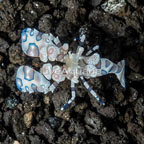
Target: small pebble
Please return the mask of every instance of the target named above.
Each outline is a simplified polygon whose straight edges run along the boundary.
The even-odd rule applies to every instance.
[[[32,121],[34,112],[29,112],[25,114],[24,117],[24,122],[27,128],[30,128]]]
[[[47,95],[45,95],[44,98],[44,103],[48,105],[50,104],[50,97]]]
[[[16,140],[12,143],[15,144],[20,144],[19,141]]]

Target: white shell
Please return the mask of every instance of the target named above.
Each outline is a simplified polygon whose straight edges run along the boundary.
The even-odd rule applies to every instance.
[[[47,93],[48,91],[49,85],[50,87],[50,82],[40,73],[31,68],[32,67],[26,66],[22,66],[17,70],[16,79],[16,84],[18,89],[23,92],[27,92],[32,93],[38,91],[38,92]]]

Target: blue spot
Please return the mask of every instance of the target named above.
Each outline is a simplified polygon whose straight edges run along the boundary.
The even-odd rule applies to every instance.
[[[79,41],[80,39],[80,37],[77,37],[76,40]]]
[[[27,41],[27,37],[28,37],[26,33],[26,32],[23,31],[21,34],[21,40],[22,42],[26,42]]]
[[[70,89],[73,91],[75,91],[75,88],[73,87]]]
[[[29,92],[29,87],[27,86],[25,86],[26,91]]]
[[[99,100],[99,104],[100,102],[103,106],[104,105],[106,104],[101,100]]]
[[[88,91],[91,91],[92,90],[90,86],[88,89]]]
[[[43,33],[39,32],[37,36],[36,35],[36,40],[39,41],[43,38],[42,37]]]
[[[81,79],[83,83],[87,82],[83,79]]]
[[[46,39],[46,43],[50,43],[50,40],[48,39]]]
[[[29,56],[33,56],[31,54],[32,51],[34,54],[34,56],[39,56],[39,47],[34,43],[29,43],[29,44],[28,48],[26,52]],[[33,47],[33,48],[32,49],[32,47]]]
[[[111,72],[113,68],[113,65],[109,70],[109,72]]]
[[[31,29],[30,36],[33,36],[34,34],[34,29]]]
[[[105,62],[105,67],[107,68],[110,64],[110,63],[107,59]]]
[[[27,32],[27,28],[25,28],[26,29],[23,29],[22,33],[25,32],[23,33]]]
[[[23,86],[22,81],[20,78],[16,78],[16,85],[19,91],[22,91],[22,88],[21,87]]]
[[[100,71],[102,72],[102,75],[106,75],[107,73],[108,72],[104,70]]]
[[[24,74],[24,78],[25,80],[30,81],[34,80],[34,71],[33,71],[31,76],[29,75],[31,77],[28,78],[25,71],[25,67],[23,68]]]
[[[35,84],[31,84],[31,88],[35,91],[33,92],[37,92],[37,86]]]
[[[64,109],[65,109],[70,105],[68,103],[64,105],[63,108]]]

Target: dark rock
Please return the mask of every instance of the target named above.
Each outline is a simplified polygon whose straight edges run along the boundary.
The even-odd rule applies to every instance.
[[[61,124],[61,120],[59,118],[55,117],[49,117],[48,120],[49,123],[52,128],[55,129],[59,128],[59,127]]]
[[[136,139],[135,142],[138,143],[144,143],[144,133],[142,132],[142,128],[137,125],[133,123],[129,122],[127,126],[128,128],[128,132],[133,135]]]
[[[127,122],[127,123],[133,120],[134,117],[134,113],[132,109],[130,108],[129,107],[126,111],[125,116],[125,122]]]
[[[65,15],[65,11],[64,10],[60,8],[61,9],[56,9],[53,14],[54,17],[59,20],[63,19]]]
[[[87,103],[82,103],[77,105],[76,105],[74,109],[76,113],[77,112],[81,114],[82,114],[87,107]]]
[[[21,45],[20,44],[16,45],[14,44],[9,48],[9,52],[10,62],[14,64],[19,64],[20,65],[24,64],[24,59],[25,61],[24,57],[25,55],[21,48]]]
[[[83,126],[78,122],[73,119],[71,119],[70,122],[70,127],[68,128],[69,132],[74,132],[78,134],[84,134],[85,132],[85,130]]]
[[[3,121],[4,119],[5,125],[5,126],[9,126],[12,116],[12,111],[9,110],[9,111],[4,112]]]
[[[128,75],[128,78],[133,81],[140,81],[144,79],[144,76],[138,73],[132,72]]]
[[[73,32],[75,27],[76,26],[72,25],[64,19],[65,20],[60,21],[60,22],[57,27],[55,33],[56,31],[56,34],[60,37],[64,37],[64,38],[68,36],[70,33],[72,35]],[[68,41],[63,41],[66,42]],[[72,40],[72,39],[71,38],[71,40]]]
[[[138,1],[136,0],[128,0],[129,3],[135,8],[139,7],[138,6]]]
[[[66,133],[63,133],[63,135],[59,137],[58,138],[58,142],[57,140],[56,144],[70,144],[72,140],[71,136]]]
[[[78,17],[82,22],[84,19],[86,10],[83,8],[79,7],[78,1],[76,0],[62,0],[62,5],[65,7],[67,7],[67,10],[65,14],[65,20],[69,22],[70,23],[74,24],[78,24],[80,22],[77,21]]]
[[[15,31],[9,32],[8,37],[9,35],[10,40],[15,41],[20,39],[21,34],[21,30],[17,31]]]
[[[11,124],[12,126],[12,130],[14,134],[17,139],[18,140],[22,143],[27,143],[28,141],[28,139],[26,137],[26,128],[23,120],[23,116],[16,110],[13,115],[12,118]]]
[[[91,0],[90,3],[93,7],[97,7],[102,1],[103,0]]]
[[[122,91],[121,90],[115,89],[114,92],[114,94],[117,100],[117,104],[118,103],[123,101],[125,97]]]
[[[93,22],[96,25],[101,28],[108,33],[111,33],[113,35],[122,36],[126,35],[125,34],[126,25],[123,23],[121,23],[121,21],[117,19],[113,19],[110,15],[98,10],[92,10],[89,15],[89,20]]]
[[[44,5],[43,3],[37,1],[31,2],[30,1],[25,5],[25,9],[21,11],[20,16],[21,16],[21,20],[27,23],[28,26],[33,26],[36,21],[36,19],[46,12],[47,11],[49,10],[49,6],[48,5]]]
[[[1,104],[4,100],[4,89],[1,85],[0,87],[0,102]]]
[[[127,54],[129,55],[127,58],[127,64],[134,72],[138,73],[139,72],[141,67],[140,62],[138,59],[139,59],[137,54],[135,53],[137,52],[135,52]]]
[[[9,47],[9,46],[8,42],[1,38],[0,39],[0,52],[5,54],[6,56],[7,54],[7,50]]]
[[[36,131],[38,135],[42,135],[49,143],[52,143],[54,139],[55,135],[54,131],[50,128],[49,124],[43,121],[40,121],[38,125],[36,126],[35,131]]]
[[[3,142],[5,139],[7,135],[7,131],[1,126],[0,127],[0,142]]]
[[[19,11],[15,10],[15,6],[10,2],[12,1],[6,0],[8,1],[4,1],[2,5],[0,5],[1,11],[0,16],[1,20],[0,22],[1,28],[0,26],[0,31],[7,32],[14,30],[14,29],[18,23],[20,21],[16,19],[16,16],[18,12]]]
[[[93,138],[89,138],[86,142],[86,143],[83,144],[98,144],[97,140]]]
[[[39,103],[38,103],[37,99],[34,100],[22,102],[24,103],[24,110],[26,113],[31,111],[37,107],[35,106],[40,107]]]
[[[0,122],[2,119],[2,112],[0,110]]]
[[[110,142],[112,144],[117,144],[115,143],[122,144],[127,144],[127,140],[125,136],[121,135],[117,135],[116,133],[112,131],[108,131],[108,132],[104,134],[101,138],[102,140],[102,144],[105,144]]]
[[[15,70],[16,72],[17,68],[17,66],[16,68],[13,64],[9,64],[7,68],[7,72],[6,70],[7,76],[6,83],[8,88],[6,88],[7,90],[6,91],[7,93],[11,91],[10,90],[15,93],[17,91],[16,84],[16,78],[15,80],[16,76]]]
[[[143,102],[144,104],[144,99],[143,98],[139,98],[135,104],[134,107],[134,109],[137,115],[140,116],[144,113],[144,107]]]
[[[130,88],[130,94],[129,101],[132,102],[136,100],[138,96],[138,91],[135,89],[131,87]]]
[[[12,137],[8,135],[7,136],[4,141],[3,144],[8,144],[13,142],[14,141]]]
[[[58,0],[50,0],[50,4],[54,6],[55,7],[57,7],[60,3],[62,1]]]
[[[110,118],[115,118],[117,115],[116,110],[111,104],[110,106],[98,108],[98,112],[104,116]]]
[[[47,33],[51,33],[53,27],[51,26],[53,26],[52,23],[52,18],[53,20],[52,15],[46,14],[47,15],[43,15],[40,19],[39,22],[39,26],[38,27],[41,32]]]
[[[33,135],[35,136],[30,135],[29,138],[31,144],[45,144],[44,140],[40,139],[41,138],[37,135]]]
[[[26,93],[22,93],[20,96],[21,100],[27,102],[28,102],[32,101],[36,99],[36,96],[33,94]]]
[[[19,103],[16,97],[10,97],[12,98],[8,97],[6,100],[6,104],[7,108],[14,109],[18,104]]]
[[[86,128],[89,132],[90,133],[96,135],[101,135],[103,133],[103,129],[104,129],[103,123],[98,115],[95,115],[97,114],[89,110],[87,110],[86,113],[84,120],[85,120],[86,124],[85,126]]]
[[[0,80],[1,84],[5,84],[4,83],[6,79],[7,74],[6,74],[5,70],[0,68]]]

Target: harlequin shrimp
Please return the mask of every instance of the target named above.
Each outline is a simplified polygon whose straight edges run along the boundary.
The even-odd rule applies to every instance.
[[[60,109],[62,110],[66,109],[72,102],[76,98],[75,85],[81,81],[86,89],[90,92],[91,95],[95,97],[97,101],[103,105],[105,104],[99,97],[94,90],[93,90],[85,79],[95,78],[101,76],[109,74],[115,74],[118,79],[123,87],[125,88],[125,80],[124,76],[125,68],[125,61],[123,60],[116,64],[105,58],[100,58],[100,55],[97,53],[93,53],[100,47],[97,45],[95,46],[87,52],[85,56],[83,54],[85,48],[79,45],[77,49],[76,53],[69,51],[69,45],[66,43],[62,44],[58,37],[54,37],[51,33],[48,34],[42,33],[35,29],[27,28],[22,31],[21,36],[22,49],[25,54],[32,57],[39,57],[41,61],[45,63],[42,67],[39,72],[28,66],[20,66],[17,71],[16,78],[16,84],[18,89],[22,92],[30,92],[28,93],[40,92],[45,94],[49,92],[53,93],[56,87],[62,82],[66,79],[71,80],[71,92],[72,98]],[[85,39],[85,35],[81,33],[80,38],[80,42],[83,43]],[[62,63],[62,65],[52,65],[53,60]]]

